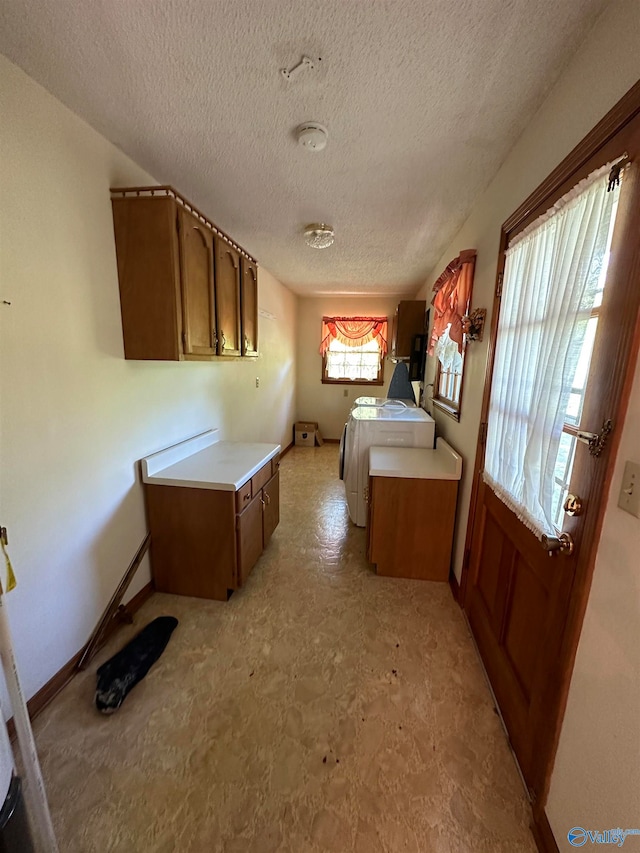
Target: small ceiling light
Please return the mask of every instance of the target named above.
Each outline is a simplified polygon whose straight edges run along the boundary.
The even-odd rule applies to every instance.
[[[331,246],[334,242],[335,236],[333,228],[323,223],[313,223],[306,227],[304,233],[306,242],[310,247],[318,249],[323,249]]]
[[[328,137],[328,131],[324,126],[316,122],[305,122],[296,129],[296,136],[299,144],[307,151],[316,152],[323,150],[326,146]]]

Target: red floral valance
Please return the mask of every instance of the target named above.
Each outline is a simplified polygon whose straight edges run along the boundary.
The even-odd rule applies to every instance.
[[[476,250],[464,250],[454,260],[450,262],[434,284],[433,289],[435,295],[432,301],[434,308],[435,317],[428,352],[433,356],[435,344],[450,324],[449,337],[458,344],[458,350],[462,354],[463,334],[462,318],[468,314],[470,302],[475,268]]]
[[[323,317],[320,354],[324,356],[332,339],[337,339],[347,346],[355,347],[363,345],[377,338],[383,357],[387,351],[387,317]]]

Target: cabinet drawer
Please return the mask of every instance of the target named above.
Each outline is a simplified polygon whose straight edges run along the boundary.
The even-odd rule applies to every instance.
[[[251,479],[252,495],[255,497],[258,493],[269,480],[271,477],[271,461],[270,461],[260,469]]]
[[[252,484],[250,479],[236,491],[236,512],[241,513],[250,502],[252,495]]]
[[[273,476],[279,470],[280,464],[280,456],[279,454],[271,459],[271,475]]]

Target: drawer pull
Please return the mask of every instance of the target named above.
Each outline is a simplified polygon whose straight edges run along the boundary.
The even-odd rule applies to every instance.
[[[250,499],[250,493],[244,494],[243,501],[246,501]]]

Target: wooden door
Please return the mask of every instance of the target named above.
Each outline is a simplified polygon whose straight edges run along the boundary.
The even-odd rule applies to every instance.
[[[222,239],[215,237],[216,257],[216,267],[215,271],[216,285],[216,306],[218,338],[218,355],[233,356],[241,355],[240,289],[240,261],[238,253]]]
[[[258,356],[258,302],[257,279],[257,265],[243,258],[242,265],[241,308],[242,314],[242,355],[253,357]]]
[[[463,602],[473,632],[525,781],[535,802],[544,803],[590,583],[617,443],[626,405],[624,393],[633,372],[633,355],[637,350],[636,327],[640,306],[640,195],[637,175],[640,152],[640,119],[627,120],[612,139],[610,117],[603,119],[602,142],[592,147],[591,156],[584,156],[584,142],[568,157],[563,181],[556,169],[554,189],[545,196],[538,189],[503,226],[502,251],[512,235],[525,227],[592,170],[627,153],[635,163],[624,178],[601,306],[593,311],[590,322],[596,322],[595,340],[582,394],[584,403],[576,424],[566,423],[562,440],[568,442],[567,458],[574,461],[570,473],[560,483],[562,499],[558,504],[557,535],[568,532],[574,541],[573,553],[549,552],[481,478],[487,432],[481,429],[467,543],[468,569],[463,572]],[[576,438],[579,430],[604,434],[603,424],[611,419],[613,430],[599,455]],[[500,333],[499,302],[504,255],[501,250],[491,352]],[[582,513],[572,516],[562,513],[562,502],[567,491],[582,498]],[[487,419],[491,377],[489,370],[482,419]],[[640,112],[640,87],[638,89],[636,115]],[[582,152],[578,167],[572,159]]]
[[[265,548],[269,542],[271,537],[279,522],[279,474],[277,471],[263,489],[264,508],[263,519],[263,544]]]
[[[181,276],[183,311],[183,344],[185,356],[211,356],[216,354],[215,334],[215,315],[213,261],[213,234],[195,215],[180,206],[178,213],[180,240]]]
[[[253,567],[261,555],[263,548],[263,503],[262,492],[259,492],[243,512],[237,518],[237,554],[238,558],[237,567],[238,586],[242,586],[248,577]]]

